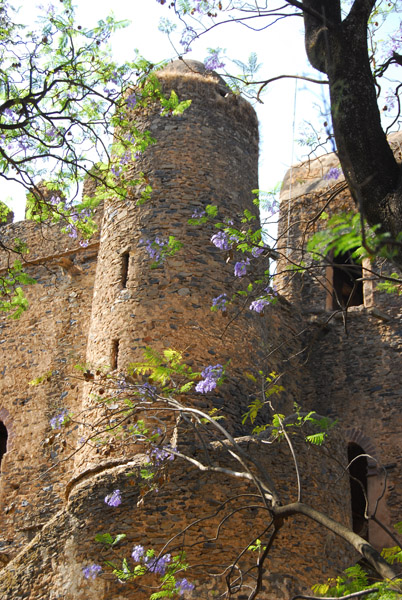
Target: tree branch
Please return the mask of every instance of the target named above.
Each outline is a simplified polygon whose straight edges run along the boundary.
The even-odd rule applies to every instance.
[[[360,555],[364,557],[380,576],[384,579],[393,579],[397,577],[397,573],[392,568],[372,546],[368,542],[345,526],[310,506],[300,502],[296,502],[282,507],[278,506],[273,509],[275,516],[283,518],[299,514],[306,516],[328,529],[349,543]]]

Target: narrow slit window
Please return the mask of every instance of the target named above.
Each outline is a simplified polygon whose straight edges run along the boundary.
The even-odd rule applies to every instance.
[[[355,261],[352,256],[353,250],[340,254],[333,258],[333,280],[332,303],[332,309],[335,310],[342,308],[353,306],[358,306],[363,304],[362,266]]]
[[[4,424],[0,420],[0,466],[4,454],[5,454],[7,450],[7,446],[8,434],[7,429]]]
[[[367,540],[368,534],[368,522],[365,516],[366,512],[367,496],[367,469],[368,465],[366,456],[360,456],[366,452],[357,444],[351,442],[348,446],[348,456],[350,481],[351,497],[352,523],[353,531]]]
[[[129,259],[130,255],[129,252],[126,252],[122,255],[121,260],[121,281],[122,289],[126,288],[127,286],[128,277],[129,269]]]
[[[120,340],[116,339],[112,341],[111,360],[111,366],[112,370],[114,370],[118,368],[119,347],[119,341]]]

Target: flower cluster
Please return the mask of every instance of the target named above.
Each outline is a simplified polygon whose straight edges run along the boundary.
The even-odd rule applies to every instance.
[[[213,235],[211,238],[211,242],[218,248],[222,250],[229,250],[231,246],[227,235],[225,231],[219,231],[218,233]]]
[[[219,56],[219,51],[215,51],[211,53],[211,55],[204,61],[204,65],[207,70],[212,71],[223,68],[225,67],[225,63],[223,63]]]
[[[120,490],[116,489],[110,495],[106,496],[104,500],[107,505],[114,507],[116,507],[120,505],[122,501],[121,496]]]
[[[195,390],[200,393],[207,393],[211,391],[216,388],[218,380],[219,380],[223,373],[223,369],[222,365],[218,364],[214,366],[209,366],[204,369],[201,374],[202,380],[196,385]]]
[[[234,275],[237,277],[241,277],[246,275],[247,273],[247,267],[250,263],[250,261],[248,258],[243,261],[236,262],[234,268]]]
[[[186,578],[185,578],[178,580],[176,583],[176,589],[180,595],[184,594],[185,591],[191,591],[195,588],[194,584],[190,583]]]
[[[252,310],[258,313],[263,313],[264,309],[268,304],[269,306],[269,302],[270,301],[265,298],[259,298],[255,300],[250,304],[250,310]]]
[[[149,240],[140,240],[140,244],[141,243],[145,244],[145,248],[148,253],[150,258],[157,262],[161,261],[163,257],[163,250],[168,244],[168,240],[162,240],[157,236],[153,242]]]
[[[388,50],[387,57],[393,57],[394,53],[400,53],[401,49],[402,41],[402,23],[400,23],[398,29],[389,37],[389,41],[386,45]]]
[[[264,291],[265,291],[267,295],[258,298],[251,303],[249,309],[261,314],[266,306],[276,301],[278,294],[275,287],[267,286]]]
[[[147,382],[143,383],[138,389],[139,392],[141,396],[141,401],[152,400],[156,399],[157,393],[157,388]]]
[[[103,568],[99,565],[97,564],[93,564],[83,568],[83,574],[86,579],[94,579],[101,573],[102,569]]]
[[[225,293],[213,298],[212,303],[212,310],[218,310],[225,311],[227,305],[229,301],[227,296]]]
[[[78,237],[79,230],[80,224],[88,223],[91,219],[92,215],[91,211],[89,209],[85,209],[78,212],[70,212],[66,217],[69,221],[63,229],[64,232],[67,233],[70,238],[75,239]],[[67,212],[72,210],[73,206],[69,202],[65,202],[56,196],[52,196],[49,203],[59,206],[61,202],[63,204],[58,208]],[[87,240],[81,240],[80,243],[81,246],[85,247],[89,244]]]
[[[186,27],[186,28],[183,32],[179,43],[183,46],[184,52],[188,52],[191,51],[190,45],[197,36],[197,32],[194,29],[190,27]]]
[[[144,554],[144,547],[140,545],[136,545],[133,549],[133,551],[131,555],[133,559],[135,562],[139,562],[143,556]]]
[[[336,180],[339,178],[342,172],[340,168],[336,167],[332,167],[325,176],[324,179],[327,180],[335,179]]]
[[[135,93],[133,92],[126,98],[126,102],[127,106],[131,109],[135,107],[137,103],[137,98]]]
[[[165,574],[167,566],[171,560],[171,555],[167,554],[160,557],[156,557],[147,555],[145,553],[144,547],[140,545],[136,545],[133,549],[131,556],[135,562],[142,562],[147,568],[149,572],[153,573],[157,573],[161,575]]]
[[[155,466],[159,466],[166,460],[174,460],[174,455],[170,452],[168,447],[164,447],[166,448],[155,448],[150,452],[149,456]]]
[[[194,211],[192,215],[192,218],[197,219],[204,217],[206,213],[204,209],[200,207],[197,207]]]
[[[254,247],[251,252],[252,256],[255,258],[259,257],[265,250],[265,248],[263,247]]]
[[[50,425],[52,429],[59,429],[68,422],[68,410],[64,409],[60,414],[53,417],[50,421]]]

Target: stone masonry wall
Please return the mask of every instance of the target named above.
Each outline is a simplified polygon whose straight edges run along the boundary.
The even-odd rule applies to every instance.
[[[333,309],[327,298],[333,293],[328,262],[314,263],[306,251],[307,240],[314,232],[324,228],[327,222],[317,218],[322,210],[332,215],[337,212],[354,210],[353,202],[344,186],[342,175],[338,180],[324,178],[330,169],[339,166],[336,155],[327,155],[308,163],[294,167],[286,176],[281,195],[281,213],[278,245],[283,257],[279,262],[278,288],[291,303],[300,307],[305,325],[302,340],[306,365],[301,374],[304,395],[303,406],[338,419],[348,442],[355,443],[374,458],[369,460],[368,485],[371,511],[374,507],[376,499],[385,491],[376,515],[390,528],[400,519],[400,500],[402,492],[401,445],[400,433],[402,426],[400,373],[402,368],[402,331],[401,327],[402,307],[401,297],[396,294],[390,295],[377,289],[371,271],[386,274],[396,269],[379,258],[372,265],[366,258],[363,264],[363,304],[349,307],[347,312]],[[374,522],[369,522],[369,540],[379,548],[395,544]],[[287,269],[287,260],[296,262],[303,260],[309,269],[303,274]],[[391,145],[400,161],[401,134],[395,134],[390,137]]]
[[[210,311],[212,298],[233,289],[233,262],[209,242],[214,229],[192,227],[186,223],[195,210],[210,204],[219,204],[222,218],[253,208],[251,190],[257,187],[258,129],[254,111],[246,102],[230,93],[218,76],[205,73],[199,63],[177,62],[158,74],[166,93],[174,88],[181,99],[192,98],[192,105],[182,116],[162,117],[154,106],[135,116],[157,140],[132,167],[133,177],[139,168],[148,176],[154,192],[149,203],[107,201],[100,235],[84,250],[54,227],[44,229],[27,222],[2,227],[2,240],[26,239],[30,249],[28,270],[38,281],[27,292],[31,307],[17,322],[1,317],[1,387],[0,418],[10,434],[0,473],[0,557],[5,566],[0,572],[0,598],[7,600],[96,600],[146,600],[151,592],[134,581],[123,586],[110,573],[89,582],[83,578],[83,566],[110,558],[94,540],[95,533],[127,533],[127,539],[117,549],[113,560],[120,561],[138,543],[159,549],[190,522],[208,514],[212,517],[192,526],[190,535],[172,539],[169,552],[186,544],[191,570],[185,575],[197,585],[192,597],[210,600],[223,591],[222,580],[214,577],[236,556],[241,544],[253,543],[256,534],[263,538],[268,516],[260,506],[243,507],[223,524],[224,535],[215,540],[219,504],[237,494],[255,492],[251,486],[220,475],[202,474],[176,459],[166,465],[166,482],[158,493],[142,498],[139,471],[147,460],[140,446],[130,454],[111,448],[107,457],[96,441],[65,461],[80,445],[81,429],[70,427],[57,434],[50,429],[49,420],[65,408],[79,415],[91,406],[90,385],[83,386],[73,364],[101,365],[116,375],[141,358],[144,347],[180,349],[195,371],[211,364],[227,364],[228,377],[220,390],[191,400],[199,409],[221,408],[226,417],[225,424],[234,434],[243,436],[238,442],[271,474],[284,501],[297,498],[294,468],[287,444],[268,444],[245,435],[240,419],[257,390],[245,373],[278,371],[285,390],[274,406],[278,412],[293,413],[295,404],[342,420],[333,433],[327,450],[306,445],[300,435],[294,438],[306,501],[343,523],[351,525],[350,484],[344,469],[348,441],[356,442],[373,456],[369,474],[379,489],[384,471],[388,476],[386,493],[380,511],[389,526],[399,518],[401,477],[399,460],[400,404],[400,302],[368,287],[369,301],[346,316],[332,317],[325,306],[328,289],[325,266],[313,277],[289,273],[279,262],[279,301],[260,316],[245,310],[224,316]],[[356,560],[354,553],[330,533],[300,518],[288,521],[271,553],[261,600],[280,600],[336,573]],[[328,185],[322,177],[336,159],[330,158],[295,171],[291,196],[283,194],[279,245],[290,262],[303,252],[305,226],[325,204],[315,193]],[[175,235],[185,245],[178,254],[151,270],[145,241]],[[117,487],[122,493],[123,503],[117,508],[106,506],[103,498]],[[214,447],[213,458],[226,468],[234,465],[223,447]],[[180,439],[179,443],[199,457],[200,449]],[[337,198],[338,208],[351,205],[345,193]],[[241,566],[251,566],[254,556],[246,552]],[[42,383],[33,387],[29,382],[47,373]],[[380,545],[381,535],[373,528],[370,533]],[[244,600],[247,596],[243,589],[232,597]]]
[[[0,489],[1,522],[0,543],[0,555],[5,563],[32,538],[61,506],[65,484],[71,476],[72,461],[62,462],[61,466],[56,466],[76,447],[75,432],[71,432],[64,444],[50,429],[50,419],[65,409],[79,411],[81,400],[81,386],[74,372],[74,365],[85,360],[86,338],[92,299],[92,292],[98,244],[95,238],[87,249],[81,248],[67,236],[61,236],[59,227],[40,226],[32,223],[22,222],[2,227],[2,243],[12,246],[16,237],[27,242],[30,249],[26,271],[36,279],[36,285],[25,287],[30,307],[17,321],[0,315],[0,346],[1,392],[0,419],[8,430],[7,451],[1,462]],[[44,382],[34,387],[30,382],[46,374]],[[7,264],[8,256],[3,252],[1,268]]]

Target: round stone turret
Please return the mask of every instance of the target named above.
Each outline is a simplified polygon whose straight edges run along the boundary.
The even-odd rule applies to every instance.
[[[233,94],[220,77],[206,70],[202,63],[176,61],[157,73],[165,97],[174,89],[180,101],[191,99],[191,106],[180,116],[161,116],[159,104],[139,109],[133,115],[142,130],[148,130],[155,141],[131,167],[132,178],[143,172],[152,187],[151,199],[142,206],[136,205],[140,192],[132,199],[126,201],[111,199],[106,203],[101,236],[86,362],[92,365],[107,367],[116,372],[124,372],[133,361],[141,360],[146,346],[160,351],[169,348],[182,351],[186,360],[200,370],[210,365],[231,363],[225,390],[209,400],[218,408],[223,406],[234,428],[238,427],[248,402],[248,391],[240,385],[245,365],[255,370],[264,357],[262,323],[260,316],[244,310],[226,331],[227,322],[220,313],[210,312],[213,298],[225,293],[231,296],[236,280],[233,273],[234,262],[226,263],[227,254],[209,242],[215,230],[212,225],[195,226],[188,223],[194,213],[201,213],[209,205],[218,205],[220,219],[243,213],[245,208],[255,213],[252,190],[258,188],[258,124],[254,109],[244,100]],[[157,240],[163,246],[168,240],[172,235],[184,245],[179,252],[156,265],[148,247]],[[84,408],[92,401],[88,398],[84,403]],[[207,406],[200,397],[200,405]]]

